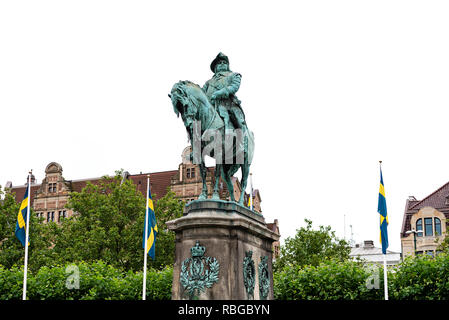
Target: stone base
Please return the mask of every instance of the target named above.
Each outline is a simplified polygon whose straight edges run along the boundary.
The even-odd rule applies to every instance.
[[[273,299],[272,254],[272,242],[279,240],[279,235],[268,229],[262,216],[234,202],[210,200],[200,201],[196,200],[186,205],[183,217],[167,222],[168,228],[176,233],[175,263],[173,273],[172,299],[176,300],[187,299],[214,300],[222,300]],[[266,284],[261,286],[267,288],[268,292],[259,292],[259,278],[263,279],[268,278]],[[251,259],[248,255],[245,261],[253,261],[253,268],[250,264],[245,264],[246,270],[244,277],[244,260],[251,250],[252,254]],[[263,256],[266,262],[267,268],[258,269]],[[254,290],[252,295],[248,292],[247,287],[251,287],[251,278],[254,283]],[[250,284],[245,286],[245,279],[249,280]],[[198,288],[190,292],[189,288]]]

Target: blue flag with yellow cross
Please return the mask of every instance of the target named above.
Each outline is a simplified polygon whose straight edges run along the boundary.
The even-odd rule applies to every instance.
[[[148,229],[147,234],[147,239],[145,239],[145,226],[144,224],[143,237],[143,247],[145,250],[145,241],[147,244],[147,253],[154,261],[155,257],[155,249],[156,237],[158,232],[156,220],[150,187],[148,186],[147,204],[146,213],[145,223]]]
[[[382,169],[380,169],[380,183],[378,203],[378,210],[377,210],[380,215],[380,241],[382,245],[382,253],[386,255],[386,250],[388,247],[388,233],[387,229],[388,225],[388,219],[386,203],[384,183],[383,182]]]
[[[25,246],[26,240],[25,241],[26,235],[26,228],[27,214],[29,202],[29,196],[28,194],[29,188],[27,187],[24,197],[21,203],[18,215],[16,224],[15,233],[16,236],[22,244],[24,246]]]

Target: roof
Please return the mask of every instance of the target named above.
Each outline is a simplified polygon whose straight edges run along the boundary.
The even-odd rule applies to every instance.
[[[356,256],[363,255],[363,256],[370,255],[383,255],[382,250],[381,248],[373,247],[368,248],[361,246],[359,247],[352,247],[351,249],[350,256],[353,256],[358,255]],[[399,254],[399,253],[388,250],[386,250],[386,253],[389,254]]]
[[[394,252],[386,249],[386,254],[384,258],[381,248],[373,247],[365,247],[361,246],[357,248],[352,246],[349,256],[355,258],[359,258],[367,261],[373,263],[382,263],[385,257],[388,264],[392,264],[399,263],[401,257],[400,253]]]
[[[402,227],[401,231],[402,237],[405,237],[405,232],[412,229],[410,223],[412,215],[419,211],[421,209],[425,207],[431,207],[443,212],[449,215],[449,205],[447,201],[449,196],[449,182],[439,188],[423,199],[421,200],[407,199],[404,212]]]
[[[178,170],[171,170],[173,171],[168,171],[152,173],[149,173],[150,177],[150,186],[152,198],[156,200],[163,197],[167,192],[167,188],[170,186],[171,178],[178,173]],[[127,178],[131,180],[137,185],[137,190],[145,194],[147,189],[147,177],[148,173],[144,174],[131,175]]]
[[[150,184],[152,196],[154,200],[157,200],[165,195],[169,186],[172,177],[177,174],[178,170],[173,170],[171,171],[166,171],[160,172],[130,175],[127,177],[135,184],[138,191],[139,191],[145,196],[147,188],[147,175],[150,174]],[[71,187],[71,191],[76,192],[81,192],[84,187],[90,182],[94,184],[98,184],[102,177],[95,177],[97,178],[74,180],[67,180]],[[20,202],[23,198],[26,189],[26,185],[22,185],[20,186],[14,186],[10,189],[15,193],[16,202]],[[31,187],[31,203],[33,203],[34,198],[38,190],[41,186],[41,184],[33,184]]]
[[[449,207],[446,203],[447,198],[449,195],[449,182],[442,186],[431,194],[423,199],[423,200],[415,202],[416,201],[411,201],[409,208],[411,210],[418,210],[422,208],[427,206],[432,207],[436,209],[445,208]]]
[[[27,186],[28,185],[21,185],[23,186],[13,187],[11,189],[14,193],[15,191],[15,196],[16,202],[21,202],[23,199]],[[40,184],[32,184],[31,186],[30,199],[30,203],[33,203],[33,201],[37,192],[40,187]]]
[[[279,229],[279,224],[277,219],[275,219],[273,223],[266,223],[267,228],[276,233],[280,234]]]

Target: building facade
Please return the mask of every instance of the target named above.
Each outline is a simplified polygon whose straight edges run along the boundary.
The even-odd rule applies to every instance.
[[[419,254],[428,254],[433,256],[438,253],[437,247],[444,238],[446,234],[446,222],[449,215],[449,182],[448,182],[422,200],[417,200],[414,196],[410,196],[406,201],[401,232],[401,244],[403,256]]]

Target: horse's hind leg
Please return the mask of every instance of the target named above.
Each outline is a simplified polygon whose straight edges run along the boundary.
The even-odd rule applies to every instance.
[[[200,172],[203,184],[202,189],[202,191],[199,197],[198,196],[198,200],[206,200],[207,198],[207,186],[206,181],[207,169],[204,162],[204,158],[202,158],[199,166],[200,168]]]
[[[216,200],[220,200],[218,189],[219,182],[220,176],[222,169],[222,165],[220,164],[216,164],[215,171],[215,182],[214,186],[212,199]]]
[[[235,202],[234,191],[234,190],[230,175],[229,176],[229,171],[231,167],[228,165],[222,165],[222,174],[227,186],[229,192],[230,198],[230,200]]]
[[[242,166],[241,164],[242,176],[241,182],[242,188],[242,190],[239,201],[239,204],[243,205],[245,191],[247,186],[247,181],[249,173],[249,166],[246,160],[245,162]]]

